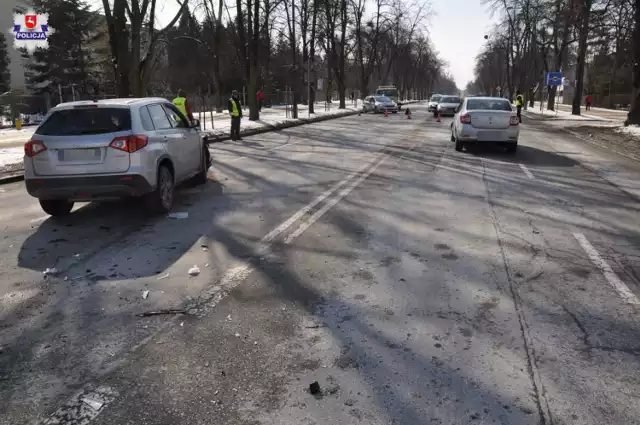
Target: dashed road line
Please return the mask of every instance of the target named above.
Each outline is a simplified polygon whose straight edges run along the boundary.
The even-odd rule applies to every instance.
[[[574,233],[572,234],[587,254],[590,259],[603,274],[606,280],[627,303],[634,304],[640,304],[640,302],[634,293],[629,288],[617,275],[582,233]]]
[[[526,176],[530,179],[535,180],[535,178],[534,176],[527,167],[523,164],[519,164],[520,167]]]

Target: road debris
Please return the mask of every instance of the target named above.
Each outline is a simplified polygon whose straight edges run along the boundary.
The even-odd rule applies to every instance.
[[[229,314],[226,319],[228,320],[226,321],[231,321],[232,319],[231,314]]]
[[[82,402],[86,404],[96,411],[100,410],[103,407],[104,403],[102,400],[92,397],[90,397],[86,396],[82,398]]]
[[[234,336],[238,338],[242,337],[241,336],[240,334],[236,332]]]
[[[202,250],[206,252],[207,251],[209,250],[208,246],[206,244],[202,244],[201,246]]]
[[[181,322],[180,325],[182,327],[184,327],[184,322]]]
[[[316,381],[315,381],[309,385],[309,392],[314,395],[317,395],[321,393],[321,391],[319,383]]]
[[[147,317],[159,315],[185,314],[187,314],[187,311],[183,309],[161,309],[163,310],[158,310],[140,313],[136,314],[137,317]]]
[[[170,274],[168,273],[164,275],[157,278],[157,280],[162,280],[167,278],[170,277]]]
[[[211,265],[208,263],[207,263],[203,266],[206,268],[207,268]]]
[[[193,276],[197,276],[200,274],[200,270],[198,266],[194,265],[193,267],[188,270],[188,274],[193,277]]]
[[[176,212],[174,213],[170,213],[168,216],[168,218],[173,219],[184,219],[188,218],[189,213],[187,212]]]
[[[58,270],[54,267],[52,268],[46,268],[43,272],[44,275],[47,276],[52,276],[58,274]]]
[[[148,298],[149,294],[150,291],[148,290],[144,290],[142,294],[142,298],[146,300]]]

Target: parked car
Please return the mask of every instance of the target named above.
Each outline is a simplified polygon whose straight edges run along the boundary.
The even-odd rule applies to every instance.
[[[198,130],[199,120],[190,121],[170,102],[162,98],[128,98],[62,103],[51,109],[24,148],[25,152],[24,163],[26,188],[29,194],[38,199],[44,211],[53,216],[69,215],[75,202],[111,199],[125,197],[142,197],[153,212],[163,213],[172,209],[174,186],[191,179],[204,184],[210,163],[210,154]]]
[[[441,94],[433,94],[429,100],[428,103],[428,112],[434,112],[437,110],[437,106],[442,96]]]
[[[516,153],[519,135],[519,121],[508,100],[500,98],[488,97],[473,97],[464,99],[455,113],[451,128],[451,141],[455,143],[455,151],[462,151],[465,146],[471,144],[497,144],[504,145],[509,153]]]
[[[368,113],[366,112],[373,111],[374,113],[378,113],[386,111],[394,113],[398,113],[398,105],[389,98],[385,96],[379,96],[369,96],[364,99],[363,104],[363,112]]]
[[[439,101],[434,114],[437,118],[438,113],[441,116],[453,116],[456,110],[460,104],[461,100],[460,96],[442,96]]]

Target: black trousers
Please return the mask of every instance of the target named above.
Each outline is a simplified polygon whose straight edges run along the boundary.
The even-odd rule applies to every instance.
[[[523,106],[519,105],[517,107],[517,116],[519,120],[520,123],[522,123],[522,114],[521,116],[522,107]]]
[[[240,138],[240,127],[241,117],[237,116],[239,117],[231,117],[231,130],[230,137],[231,135],[231,140],[239,140]]]

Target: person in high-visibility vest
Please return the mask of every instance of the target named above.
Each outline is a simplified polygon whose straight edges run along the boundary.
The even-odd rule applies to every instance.
[[[237,90],[233,90],[232,95],[228,102],[228,108],[229,114],[231,118],[231,140],[242,140],[240,136],[240,124],[242,117],[242,107]]]
[[[524,103],[524,98],[520,92],[519,89],[516,93],[516,98],[515,102],[517,110],[517,115],[520,123],[522,123],[522,118],[521,113]]]
[[[185,95],[185,92],[181,89],[177,92],[177,97],[173,99],[172,103],[176,106],[179,110],[189,121],[193,122],[194,118],[191,111],[190,105]]]

